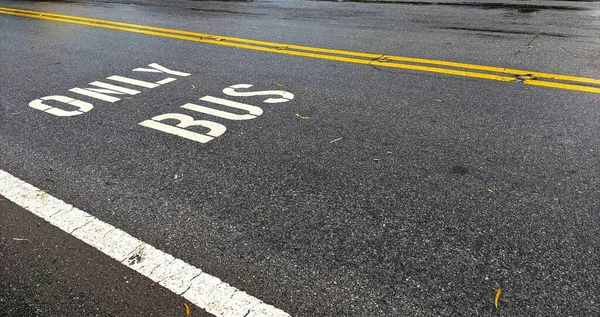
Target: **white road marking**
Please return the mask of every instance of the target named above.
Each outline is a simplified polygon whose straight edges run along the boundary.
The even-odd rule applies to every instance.
[[[68,91],[73,92],[78,94],[83,95],[97,99],[112,103],[113,103],[122,99],[118,98],[101,93],[100,93],[79,88],[73,88]],[[116,92],[119,94],[121,93]]]
[[[182,77],[186,77],[191,75],[191,74],[183,72],[171,70],[167,68],[156,63],[154,63],[147,65],[149,66],[160,71],[168,74]]]
[[[278,95],[282,98],[269,98],[263,101],[265,103],[278,103],[287,102],[293,99],[294,95],[290,92],[279,90],[258,91],[250,92],[239,92],[234,89],[246,89],[254,86],[250,84],[236,84],[223,89],[223,93],[230,96],[237,96],[246,97],[257,96],[274,95]]]
[[[35,109],[40,110],[53,115],[58,116],[73,116],[82,114],[89,111],[93,109],[93,105],[89,103],[74,99],[65,96],[57,95],[48,96],[37,99],[29,103],[29,106]],[[68,111],[47,105],[43,103],[43,101],[52,100],[71,105],[77,107],[79,110]]]
[[[135,95],[140,93],[140,91],[135,90],[110,84],[102,82],[96,81],[93,82],[89,84],[91,85],[107,89],[120,92],[131,95]]]
[[[196,104],[188,103],[182,106],[181,107],[186,109],[211,115],[231,120],[246,120],[253,119],[259,116],[263,113],[262,109],[258,107],[215,97],[209,96],[201,97],[200,100],[213,103],[231,107],[234,108],[247,111],[250,114],[243,114],[245,115],[231,113],[224,111],[214,109]]]
[[[156,83],[161,85],[175,81],[177,81],[175,80],[177,79],[171,77],[161,80],[157,81]]]
[[[129,78],[121,76],[114,75],[107,78],[107,79],[111,80],[130,84],[147,88],[155,88],[159,86],[159,84],[152,83],[144,81]]]
[[[226,131],[226,127],[224,125],[210,121],[204,120],[196,120],[192,117],[187,115],[176,113],[168,113],[153,117],[153,118],[139,123],[139,125],[167,133],[179,136],[184,138],[202,143],[206,143],[221,135]],[[202,126],[211,130],[205,134],[189,131],[184,129],[193,126]],[[159,122],[158,121],[168,120],[169,119],[180,121],[176,126],[173,126]]]
[[[132,71],[137,72],[145,72],[158,73],[162,73],[161,71],[156,69],[142,68],[135,68],[137,69],[133,69]]]
[[[47,221],[53,225],[94,247],[117,261],[147,277],[186,299],[215,316],[276,317],[290,316],[289,314],[243,292],[189,264],[149,245],[77,208],[62,201],[15,177],[0,169],[0,194],[8,199]]]

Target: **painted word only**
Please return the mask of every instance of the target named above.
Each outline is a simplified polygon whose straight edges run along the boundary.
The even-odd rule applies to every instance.
[[[97,81],[88,84],[94,88],[89,87],[85,88],[75,88],[69,89],[69,92],[89,97],[106,102],[113,103],[122,99],[115,96],[129,95],[136,95],[142,92],[137,87],[139,87],[151,89],[177,80],[175,78],[169,77],[153,82],[149,82],[116,75],[105,78],[111,81],[130,85],[137,88],[135,89],[119,86],[112,83]],[[80,115],[90,111],[94,108],[93,104],[73,98],[61,95],[51,95],[34,100],[29,103],[29,107],[57,116],[64,117]],[[192,74],[171,70],[156,63],[148,64],[149,68],[138,68],[131,70],[134,72],[140,72],[166,74],[181,77],[186,77]],[[68,105],[78,110],[67,110],[46,104],[45,101],[53,101]]]
[[[201,143],[206,143],[223,134],[227,130],[225,125],[207,120],[197,120],[192,116],[180,113],[165,113],[139,123],[139,125]],[[187,103],[181,106],[181,108],[200,113],[228,120],[247,120],[254,119],[261,115],[263,111],[260,107],[211,96],[205,96],[199,99],[206,103],[210,103],[232,108],[243,111],[243,114],[233,113],[226,111],[214,109],[206,106],[191,103]],[[247,89],[253,87],[253,85],[247,84],[237,84],[225,88],[222,92],[226,95],[236,97],[269,96],[278,96],[265,99],[263,102],[269,104],[287,102],[293,99],[294,95],[290,92],[278,90],[258,91],[237,91],[240,89]],[[187,130],[187,128],[198,126],[208,129],[209,131],[205,133],[194,132]],[[170,125],[163,122],[170,119],[179,122],[174,125]]]

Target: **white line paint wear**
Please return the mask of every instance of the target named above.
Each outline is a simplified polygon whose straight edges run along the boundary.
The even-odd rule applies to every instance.
[[[290,315],[244,292],[239,290],[191,265],[151,246],[73,206],[66,203],[11,175],[0,169],[0,194],[8,199],[47,221],[53,225],[94,247],[117,261],[147,277],[186,299],[215,316],[282,317]]]

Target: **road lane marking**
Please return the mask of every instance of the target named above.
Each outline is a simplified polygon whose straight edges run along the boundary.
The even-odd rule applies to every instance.
[[[225,316],[282,317],[290,315],[204,272],[200,269],[157,249],[83,211],[52,196],[0,169],[0,194],[16,204],[38,216],[55,226],[125,265],[191,302],[215,316]]]
[[[472,64],[379,54],[366,53],[292,45],[208,34],[155,27],[74,16],[35,11],[0,7],[0,13],[4,14],[62,22],[150,35],[204,43],[248,49],[274,53],[331,60],[352,63],[438,73],[443,74],[508,82],[517,82],[517,76],[526,76],[530,78],[523,80],[518,80],[525,84],[553,88],[596,93],[600,93],[600,88],[582,85],[562,84],[556,85],[551,82],[539,84],[531,84],[531,82],[540,82],[539,78],[561,81],[569,81],[595,85],[600,85],[600,80],[596,79],[546,73]],[[389,61],[399,61],[484,71],[513,75],[507,76],[411,64],[393,63]],[[321,53],[334,54],[338,55],[326,55]],[[355,57],[368,58],[361,59]]]

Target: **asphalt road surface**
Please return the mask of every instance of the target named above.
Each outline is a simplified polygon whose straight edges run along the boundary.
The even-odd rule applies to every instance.
[[[0,316],[464,316],[600,316],[600,3],[581,1],[426,1],[328,2],[289,0],[242,2],[160,1],[0,1]],[[63,202],[109,231],[54,221]],[[184,263],[193,275],[178,287],[155,275],[171,263]],[[257,301],[237,313],[223,309],[246,293]],[[158,257],[134,252],[130,240],[157,249]],[[119,246],[107,251],[102,242],[109,240]],[[154,263],[147,275],[140,263]],[[101,234],[99,245],[87,241]],[[225,288],[230,295],[214,299]]]

